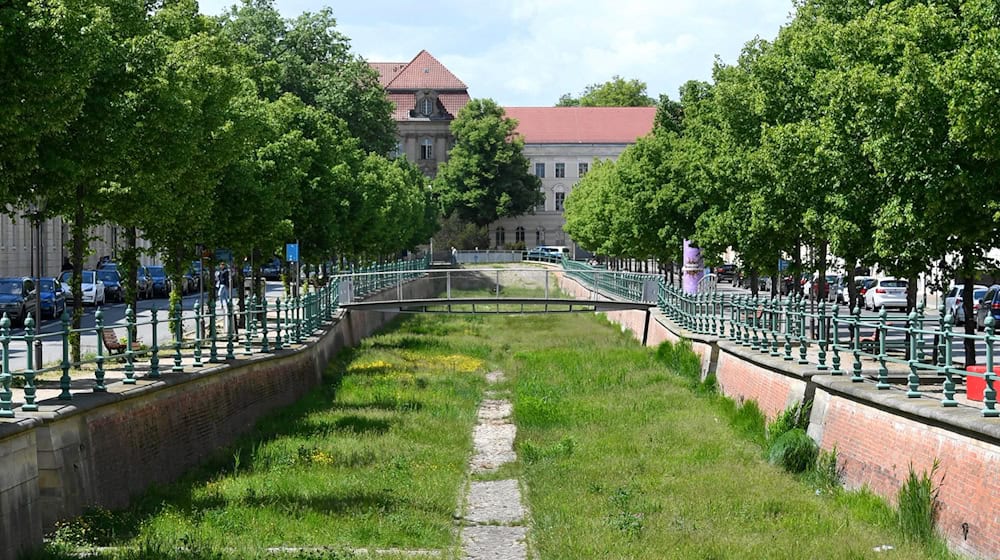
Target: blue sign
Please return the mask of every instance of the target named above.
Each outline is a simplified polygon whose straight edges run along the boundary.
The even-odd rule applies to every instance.
[[[286,260],[289,262],[299,262],[298,249],[299,248],[297,243],[290,243],[286,245]]]
[[[226,249],[216,249],[214,253],[215,259],[217,261],[223,262],[232,263],[233,259],[233,255],[231,250]]]
[[[788,266],[788,261],[784,259],[779,258],[778,263],[778,272],[782,272],[786,270]]]

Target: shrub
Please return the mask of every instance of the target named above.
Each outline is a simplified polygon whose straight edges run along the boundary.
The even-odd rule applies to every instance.
[[[785,433],[793,429],[797,428],[805,430],[808,426],[808,422],[809,412],[811,408],[811,402],[805,403],[797,403],[787,408],[770,423],[767,426],[766,434],[768,442],[772,442]]]
[[[898,520],[900,528],[907,537],[917,541],[926,543],[931,541],[934,536],[934,527],[939,505],[937,498],[940,490],[940,485],[934,486],[933,478],[939,468],[939,463],[936,458],[930,472],[925,472],[918,476],[910,463],[908,478],[898,492]]]
[[[805,431],[800,428],[793,428],[773,440],[768,451],[768,459],[770,463],[781,466],[786,470],[793,473],[803,473],[814,466],[818,453],[818,447]]]

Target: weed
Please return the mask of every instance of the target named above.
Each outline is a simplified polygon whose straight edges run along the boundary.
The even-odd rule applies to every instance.
[[[792,428],[779,436],[770,444],[768,452],[768,459],[770,463],[781,466],[790,473],[802,473],[814,467],[818,452],[818,447],[805,431],[800,428]]]
[[[798,402],[787,408],[772,421],[766,427],[767,441],[772,442],[785,433],[796,428],[804,430],[808,427],[809,414],[811,407],[811,402],[802,403]]]
[[[840,488],[841,480],[841,471],[838,466],[837,451],[836,445],[830,452],[824,451],[820,451],[813,468],[808,478],[811,483],[816,486],[819,491],[835,491]]]
[[[904,535],[918,542],[929,543],[935,536],[934,530],[937,513],[939,508],[938,495],[940,491],[940,483],[936,486],[933,479],[940,467],[939,461],[935,459],[930,471],[917,475],[911,462],[909,466],[909,473],[906,481],[900,489],[897,497],[899,526]]]

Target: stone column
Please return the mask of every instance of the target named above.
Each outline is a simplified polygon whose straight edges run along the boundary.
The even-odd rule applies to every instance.
[[[689,240],[683,240],[682,288],[685,293],[692,294],[697,293],[697,287],[699,282],[704,275],[704,264],[698,247],[692,245]]]

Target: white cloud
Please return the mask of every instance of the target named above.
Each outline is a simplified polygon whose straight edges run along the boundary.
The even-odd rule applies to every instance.
[[[744,43],[757,35],[772,39],[792,8],[791,0],[503,0],[488,2],[453,0],[426,0],[416,5],[387,0],[370,0],[332,6],[341,31],[351,38],[353,49],[370,60],[409,61],[420,49],[427,49],[469,86],[472,96],[493,98],[505,105],[553,105],[562,93],[577,94],[590,84],[603,82],[615,75],[646,82],[650,96],[666,93],[676,98],[678,86],[690,79],[709,79],[715,54],[733,63]],[[320,0],[277,0],[285,16],[321,9]],[[221,0],[207,0],[225,5]]]

